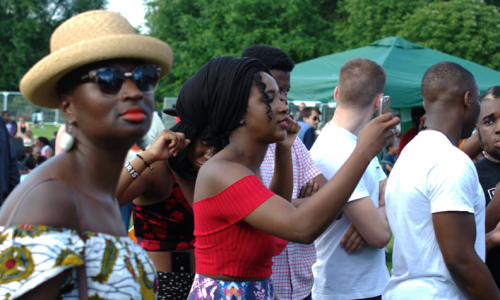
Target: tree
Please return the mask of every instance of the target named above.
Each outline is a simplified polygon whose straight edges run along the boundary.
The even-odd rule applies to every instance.
[[[18,90],[18,85],[21,78],[31,66],[50,52],[49,45],[50,36],[56,27],[65,20],[81,12],[93,9],[100,9],[105,7],[107,0],[0,0],[0,51],[0,90],[13,91]]]
[[[339,3],[338,13],[339,17],[335,25],[335,30],[338,42],[343,50],[351,49],[368,45],[372,42],[385,37],[395,35],[399,30],[405,16],[411,15],[416,8],[421,7],[427,4],[430,0],[416,0],[412,1],[390,0],[341,0]]]
[[[332,53],[336,48],[333,26],[329,19],[334,19],[335,11],[332,7],[336,1],[319,0],[171,0],[157,0],[148,2],[149,10],[146,16],[152,35],[166,41],[172,48],[174,52],[174,62],[172,71],[161,83],[156,96],[175,96],[184,82],[197,71],[200,67],[214,57],[228,55],[239,57],[245,48],[253,44],[264,44],[276,46],[284,50],[297,62]]]
[[[411,41],[433,49],[463,58],[500,71],[500,14],[497,7],[488,5],[480,0],[453,0],[448,2],[436,2],[417,9],[413,15],[407,15],[399,31],[399,35]]]

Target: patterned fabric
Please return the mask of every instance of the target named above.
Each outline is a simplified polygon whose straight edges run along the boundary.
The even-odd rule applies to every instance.
[[[171,299],[175,300],[180,299],[185,300],[188,296],[192,286],[195,274],[189,273],[171,272],[158,272],[159,285],[158,300]]]
[[[272,277],[274,284],[274,288],[279,299],[285,299],[302,300],[308,296],[311,292],[314,281],[312,271],[312,266],[316,260],[316,253],[314,244],[306,245],[289,242],[286,248],[282,251],[280,255],[273,257],[273,273]],[[297,198],[301,188],[305,184],[310,180],[321,174],[321,171],[317,168],[308,151],[300,139],[295,139],[292,148],[293,178],[293,189],[292,198]],[[268,148],[266,155],[260,169],[262,178],[265,185],[269,187],[271,183],[274,172],[275,150],[277,145],[271,144]]]
[[[185,250],[194,249],[195,238],[193,234],[194,230],[194,222],[193,209],[186,199],[177,182],[172,172],[170,172],[173,182],[173,188],[169,197],[165,201],[153,204],[140,206],[133,204],[133,218],[135,234],[138,244],[144,249],[148,251],[164,251]]]
[[[101,233],[85,232],[85,241],[80,238],[75,230],[36,225],[18,225],[9,227],[0,237],[0,299],[12,299],[17,298],[68,269],[71,270],[60,290],[59,299],[79,299],[78,286],[77,267],[85,262],[86,266],[89,298],[94,300],[105,299],[156,299],[157,285],[156,271],[145,251],[127,237],[117,237]]]
[[[274,296],[272,280],[271,278],[263,281],[249,282],[241,282],[225,281],[208,278],[198,274],[196,274],[194,280],[192,288],[187,300],[274,300]]]

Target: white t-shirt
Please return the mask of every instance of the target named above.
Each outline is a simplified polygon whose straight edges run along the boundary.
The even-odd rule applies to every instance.
[[[360,299],[380,296],[389,277],[388,271],[385,262],[385,250],[366,245],[357,253],[349,254],[339,245],[345,233],[352,223],[345,213],[342,218],[333,222],[329,227],[315,242],[317,254],[317,261],[313,266],[314,282],[312,298],[316,300],[329,300]],[[317,166],[329,181],[350,156],[356,145],[357,137],[345,129],[327,124],[323,129],[311,150],[311,154]],[[379,191],[379,182],[387,178],[375,157],[363,175],[358,185],[348,201],[353,201],[370,196],[376,208],[378,207]]]
[[[470,158],[457,148],[452,145],[445,135],[437,131],[427,130],[418,134],[404,149],[391,173],[386,189],[386,210],[394,237],[393,268],[391,277],[384,291],[383,299],[446,299],[451,300],[466,299],[454,283],[444,262],[435,234],[432,221],[432,214],[449,211],[458,211],[474,213],[477,231],[475,249],[484,262],[485,256],[485,207],[484,194],[479,183],[476,170]]]

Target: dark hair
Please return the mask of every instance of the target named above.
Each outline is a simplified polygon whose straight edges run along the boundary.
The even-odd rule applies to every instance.
[[[306,107],[300,112],[299,117],[299,121],[302,121],[304,117],[307,118],[308,118],[312,115],[312,111],[316,111],[318,114],[319,115],[321,114],[318,108],[314,107]]]
[[[273,99],[268,96],[265,91],[266,90],[266,86],[265,83],[262,82],[262,78],[260,74],[259,73],[255,73],[253,77],[253,81],[256,82],[259,87],[259,91],[260,91],[262,95],[263,101],[266,104],[267,110],[266,114],[270,122],[272,120],[271,113],[272,115],[272,110],[270,104],[271,103]]]
[[[46,145],[50,146],[50,142],[47,138],[43,137],[38,137],[38,139],[37,140],[43,144],[44,146],[48,146]]]
[[[411,124],[413,129],[417,131],[419,130],[420,122],[420,120],[422,117],[426,112],[424,108],[422,107],[414,107],[413,109],[412,107],[411,114],[412,122]]]
[[[392,138],[388,140],[388,145],[386,147],[387,152],[390,148],[395,146],[396,145],[396,141]]]
[[[377,63],[371,60],[364,58],[356,58],[348,61],[340,68],[338,84],[338,104],[350,108],[364,108],[370,106],[374,99],[377,94],[382,93],[385,87],[387,75],[383,68]]]
[[[495,86],[488,88],[481,96],[479,100],[480,104],[481,103],[484,101],[492,100],[496,99],[500,99],[500,86]]]
[[[424,101],[434,102],[441,94],[447,90],[456,90],[457,88],[464,92],[468,90],[474,90],[477,88],[475,79],[471,72],[470,72],[459,64],[452,62],[443,62],[432,65],[424,74],[421,84],[421,91]]]
[[[173,132],[177,132],[184,133],[186,139],[189,139],[191,142],[186,147],[179,151],[176,157],[172,156],[168,159],[168,163],[171,169],[175,171],[181,177],[186,180],[192,180],[196,179],[198,169],[194,167],[189,159],[189,155],[193,146],[197,140],[210,140],[210,135],[208,129],[196,129],[182,122],[182,120],[170,129]]]
[[[252,45],[245,49],[241,56],[244,57],[249,57],[257,59],[261,61],[271,70],[277,70],[287,72],[291,72],[295,65],[289,56],[282,50],[278,48],[270,46],[264,45]]]
[[[2,114],[3,117],[5,114],[10,114],[10,112],[6,110],[7,111],[3,111]]]

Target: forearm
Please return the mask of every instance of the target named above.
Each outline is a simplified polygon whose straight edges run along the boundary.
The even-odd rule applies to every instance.
[[[270,185],[269,189],[286,200],[291,201],[293,190],[293,169],[291,152],[291,148],[287,147],[281,146],[277,142],[275,152],[275,165],[273,177]]]
[[[464,258],[456,264],[450,265],[446,264],[454,281],[459,289],[467,299],[483,299],[485,300],[500,299],[500,293],[488,269],[482,260],[478,257],[475,252],[471,254],[469,259]]]
[[[311,242],[315,240],[335,219],[342,210],[356,187],[371,160],[369,157],[356,148],[350,157],[326,185],[294,211],[292,227],[303,235],[305,240]]]
[[[309,198],[295,198],[291,200],[292,205],[295,205],[293,206],[298,207],[304,203],[305,203],[305,201]]]
[[[487,205],[486,209],[485,224],[485,232],[487,233],[491,231],[496,228],[497,224],[500,223],[500,198],[500,193],[496,193],[491,202]]]
[[[128,203],[134,199],[134,197],[125,197],[125,191],[133,184],[135,180],[124,167],[121,172],[118,184],[117,185],[116,194],[120,207]],[[130,164],[138,174],[142,174],[146,170],[147,166],[145,164],[143,160],[138,157],[136,157]],[[151,161],[150,165],[154,162],[151,156],[145,151],[141,155],[147,162]]]
[[[462,151],[466,154],[472,159],[476,158],[483,150],[480,144],[479,137],[476,130],[476,132],[468,139],[467,139],[461,149]]]

